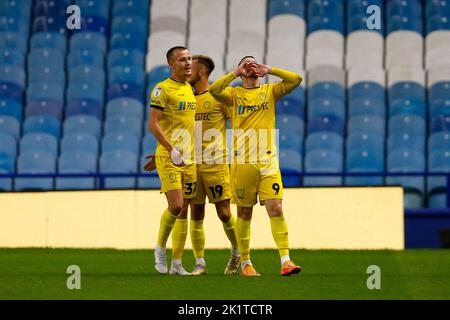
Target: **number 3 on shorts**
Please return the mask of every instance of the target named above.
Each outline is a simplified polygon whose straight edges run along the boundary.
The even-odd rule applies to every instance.
[[[192,182],[194,183],[185,183],[186,190],[185,195],[193,195],[191,194],[195,193],[196,187],[196,182]]]

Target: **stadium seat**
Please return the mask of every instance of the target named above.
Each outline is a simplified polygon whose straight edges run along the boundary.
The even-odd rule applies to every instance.
[[[276,128],[283,128],[284,131],[288,131],[298,135],[303,136],[304,134],[304,123],[302,119],[302,118],[292,115],[279,115],[276,119]]]
[[[58,140],[54,136],[44,133],[30,133],[23,136],[20,140],[20,153],[31,152],[46,152],[51,154],[56,157],[58,153]]]
[[[64,67],[65,63],[63,54],[60,50],[51,48],[46,48],[42,49],[35,49],[31,50],[28,56],[28,69],[30,73],[35,67],[40,66],[48,66],[57,69],[63,69]],[[65,71],[61,70],[59,71]]]
[[[60,127],[61,123],[58,120],[51,116],[45,115],[41,115],[35,116],[28,117],[25,121],[23,125],[23,135],[30,133],[46,133],[52,135],[56,138],[60,138]]]
[[[133,152],[125,150],[116,150],[103,152],[100,158],[100,172],[103,174],[135,174],[138,172],[137,169],[138,160],[137,156]],[[136,179],[133,177],[129,178],[125,177],[112,177],[108,178],[104,178],[104,187],[107,189],[134,189],[136,185]]]
[[[269,11],[268,16],[268,20],[275,16],[279,15],[288,14],[294,14],[300,17],[305,17],[305,1],[301,0],[269,0],[268,3],[268,9]]]
[[[44,16],[39,16],[35,17],[32,26],[32,30],[33,34],[36,34],[44,32],[55,32],[65,36],[69,33],[69,29],[66,26],[66,15],[54,15],[50,17]]]
[[[363,130],[350,134],[347,138],[346,145],[347,155],[353,152],[359,152],[367,150],[371,154],[375,153],[378,154],[384,154],[384,136],[380,135],[376,132],[368,130]]]
[[[70,117],[74,115],[86,115],[93,116],[101,120],[103,119],[103,106],[98,101],[89,99],[78,99],[74,100],[69,100],[65,113],[66,117]]]
[[[144,95],[144,86],[142,86],[130,83],[116,83],[114,84],[108,88],[108,101],[110,101],[119,98],[131,98],[135,99],[139,101],[143,101]]]
[[[0,133],[0,157],[6,157],[4,156],[10,157],[14,159],[16,157],[17,153],[17,142],[14,136],[10,135],[11,134]]]
[[[429,94],[429,102],[432,103],[436,100],[443,100],[450,99],[450,80],[448,81],[441,81],[435,84],[430,88],[428,92]]]
[[[447,176],[430,176],[427,181],[428,199],[428,207],[433,208],[443,208],[447,207]],[[434,173],[441,172],[450,173],[450,152],[442,150],[432,152],[429,157],[428,168],[430,172]]]
[[[7,134],[12,136],[18,139],[20,135],[20,125],[19,121],[15,118],[8,116],[0,116],[0,134]]]
[[[64,100],[64,85],[60,83],[56,82],[38,81],[40,82],[34,82],[29,85],[27,89],[27,101],[29,102],[36,101],[49,100],[63,104]]]
[[[141,174],[145,174],[149,176],[147,177],[142,177],[138,178],[138,188],[141,189],[160,189],[161,187],[161,183],[157,173],[157,169],[151,172],[146,172],[144,169],[145,164],[149,161],[146,158],[147,155],[142,155],[141,157],[139,170]]]
[[[414,115],[404,115],[400,114],[393,117],[389,119],[389,134],[392,134],[396,132],[415,132],[419,134],[425,135],[425,131],[426,127],[424,119],[418,116]]]
[[[27,106],[25,110],[26,117],[38,115],[49,115],[61,121],[63,109],[63,105],[59,102],[48,100],[44,100],[36,101],[37,100],[30,102]]]
[[[354,116],[363,116],[370,115],[377,116],[384,119],[386,115],[386,108],[384,100],[385,99],[381,100],[377,98],[357,98],[349,101],[348,108],[348,115],[350,118]]]
[[[25,57],[23,53],[15,49],[0,49],[0,65],[8,65],[17,67],[22,68],[24,68],[25,64]]]
[[[108,69],[110,70],[115,67],[126,67],[135,66],[140,68],[144,67],[144,57],[143,53],[137,50],[120,49],[116,49],[109,52],[108,57]]]
[[[378,101],[385,101],[385,90],[383,86],[375,82],[364,81],[356,83],[350,87],[348,95],[349,95],[349,101],[362,98],[371,99],[375,99]]]
[[[138,16],[146,20],[148,19],[149,11],[149,2],[144,2],[136,0],[131,0],[127,1],[121,1],[119,2],[115,1],[113,6],[112,13],[115,17],[122,15],[128,16],[129,15],[134,16]]]
[[[380,173],[384,171],[384,155],[381,153],[368,151],[370,150],[361,148],[355,151],[352,151],[347,154],[346,161],[346,168],[348,173]],[[347,176],[345,179],[345,184],[349,186],[366,186],[383,185],[384,181],[383,177],[379,176]]]
[[[432,119],[438,116],[450,116],[450,98],[449,98],[445,100],[443,99],[433,100],[429,105],[429,115],[430,119]]]
[[[59,174],[97,174],[97,154],[89,152],[85,150],[71,150],[69,151],[62,152],[58,162],[58,170]],[[95,178],[87,177],[61,177],[56,179],[56,190],[90,190],[95,188]]]
[[[126,16],[122,15],[114,18],[112,22],[112,33],[134,33],[139,35],[143,38],[147,38],[148,34],[148,23],[146,23],[146,20],[138,16]]]
[[[111,1],[102,1],[82,0],[75,0],[75,4],[79,6],[81,11],[84,15],[89,16],[98,16],[107,19],[109,18],[110,2]],[[113,2],[116,3],[116,1]]]
[[[324,117],[320,117],[309,119],[307,132],[310,134],[316,132],[333,132],[338,134],[344,137],[344,123],[343,119],[330,116],[326,116]]]
[[[430,135],[428,139],[428,153],[430,154],[435,151],[442,151],[440,150],[450,151],[450,133],[446,132],[438,132]]]
[[[102,125],[99,119],[93,116],[85,115],[75,115],[65,119],[64,124],[64,135],[67,135],[71,133],[86,133],[94,135],[98,139],[100,139],[102,129]]]
[[[17,174],[44,174],[51,175],[56,173],[56,165],[55,156],[49,153],[43,152],[26,152],[20,154],[17,163]],[[53,178],[15,178],[15,191],[43,190],[53,190]]]
[[[3,99],[11,99],[15,100],[20,103],[22,103],[23,99],[24,88],[18,85],[13,83],[3,82],[0,81],[0,98]]]
[[[140,68],[136,66],[126,67],[119,66],[113,68],[109,70],[108,82],[110,86],[116,83],[131,83],[136,84],[142,86],[145,84],[145,75],[144,71]]]
[[[146,136],[142,138],[142,142],[141,146],[142,154],[146,156],[151,154],[155,154],[155,152],[157,145],[157,141],[153,135],[151,134],[147,134]]]
[[[85,15],[81,17],[81,30],[74,30],[74,33],[83,32],[95,32],[101,34],[105,37],[109,37],[110,31],[110,29],[108,19],[99,16],[93,15],[95,16],[91,16]]]
[[[65,36],[55,32],[41,32],[32,36],[31,41],[31,49],[57,49],[65,56],[67,45],[67,41]]]
[[[308,153],[315,150],[330,150],[334,151],[338,153],[343,153],[343,140],[342,136],[332,132],[316,132],[308,135],[306,139],[305,146],[305,152]]]
[[[306,154],[305,161],[305,172],[310,173],[341,173],[343,169],[343,158],[342,154],[329,150],[314,150]],[[338,176],[326,176],[320,177],[308,176],[304,176],[304,186],[338,186],[342,185],[342,177]]]
[[[97,139],[93,134],[87,133],[69,133],[65,134],[61,141],[61,153],[72,151],[85,151],[97,155],[99,152],[99,143]]]
[[[280,168],[282,175],[283,186],[288,187],[297,187],[301,185],[301,178],[300,174],[302,173],[302,154],[298,150],[288,149],[280,150],[279,155]]]
[[[106,133],[102,140],[102,153],[110,151],[119,150],[126,150],[134,153],[137,157],[140,153],[140,141],[137,137],[130,133],[126,132],[112,132],[110,133]]]
[[[93,48],[94,49],[78,49],[72,50],[68,56],[68,64],[69,70],[79,65],[87,65],[103,69],[104,67],[104,56],[102,52],[97,50]]]
[[[389,117],[393,117],[397,115],[405,114],[416,115],[426,120],[426,106],[425,101],[421,100],[413,99],[398,99],[390,102],[389,108]]]
[[[17,100],[11,99],[6,99],[0,98],[0,116],[8,116],[13,117],[20,121],[22,120],[22,115],[23,109],[21,105]]]
[[[310,101],[309,100],[308,111],[308,118],[311,119],[320,117],[324,117],[328,116],[343,119],[345,119],[345,105],[344,100],[333,98],[320,98]]]
[[[312,101],[316,99],[325,98],[335,98],[341,100],[345,100],[345,91],[343,87],[339,83],[333,82],[319,82],[310,87],[308,91],[308,101]]]
[[[25,53],[27,48],[27,37],[24,36],[17,32],[0,32],[0,47],[2,50],[6,49],[10,49],[19,51],[20,52]]]
[[[404,149],[415,150],[422,153],[425,152],[425,136],[421,134],[415,134],[414,132],[408,133],[410,132],[396,132],[389,135],[387,143],[387,147],[388,153],[397,149]]]
[[[425,89],[420,83],[404,81],[406,82],[400,82],[393,85],[389,88],[388,93],[389,101],[391,104],[394,100],[407,98],[410,99],[415,99],[425,101]]]
[[[109,101],[106,107],[106,113],[107,117],[112,117],[116,115],[131,116],[137,117],[142,120],[144,112],[144,107],[140,101],[134,99],[124,98],[120,98]]]
[[[67,101],[78,100],[88,100],[95,101],[101,105],[103,105],[104,101],[104,87],[100,84],[95,82],[89,81],[84,81],[82,82],[73,82],[69,83],[67,90]]]
[[[98,67],[89,65],[81,65],[81,64],[69,70],[69,83],[86,82],[96,83],[98,86],[103,87],[105,84],[105,74],[103,68]]]
[[[78,49],[94,49],[101,52],[105,53],[107,48],[106,44],[106,40],[105,36],[97,32],[91,32],[85,31],[87,32],[79,32],[74,34],[71,38],[70,47],[71,51]]]
[[[114,33],[110,40],[110,50],[119,49],[124,49],[137,50],[143,53],[146,52],[146,41],[142,39],[139,35],[132,33]]]
[[[23,69],[19,67],[12,66],[6,65],[2,65],[4,66],[0,66],[0,82],[7,83],[12,83],[17,85],[23,88],[25,87],[25,73]]]

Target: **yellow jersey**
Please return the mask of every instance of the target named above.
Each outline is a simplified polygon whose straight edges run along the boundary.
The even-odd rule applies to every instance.
[[[190,164],[194,162],[194,130],[195,120],[196,100],[191,85],[186,82],[179,82],[169,78],[159,83],[153,88],[150,98],[150,107],[161,110],[163,114],[159,122],[159,124],[165,135],[172,145],[178,149],[184,158],[186,164]],[[159,142],[156,149],[156,156],[170,157],[169,153]]]
[[[226,105],[218,101],[207,91],[196,95],[195,96],[197,102],[195,120],[196,129],[195,135],[196,139],[195,143],[196,161],[197,164],[221,164],[226,163],[227,157],[226,121],[229,115]]]
[[[233,149],[235,160],[241,163],[255,163],[266,162],[277,156],[275,122],[275,113],[276,101],[296,88],[300,83],[302,79],[298,74],[276,68],[272,68],[272,74],[280,77],[285,80],[278,83],[262,84],[254,88],[234,87],[227,87],[236,77],[233,72],[217,80],[210,88],[211,94],[218,100],[226,103],[230,108],[231,122],[231,126],[233,130]]]

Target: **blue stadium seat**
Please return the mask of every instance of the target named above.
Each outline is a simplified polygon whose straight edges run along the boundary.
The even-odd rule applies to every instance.
[[[305,154],[315,150],[331,150],[339,153],[343,153],[343,140],[342,136],[332,132],[316,132],[307,136],[305,143]]]
[[[25,121],[23,125],[23,135],[30,133],[47,133],[54,136],[56,138],[60,137],[61,124],[58,120],[53,117],[46,115],[41,115],[39,116],[34,116],[28,117]]]
[[[395,100],[400,99],[414,99],[418,100],[425,101],[425,88],[421,85],[415,82],[398,82],[390,87],[388,91],[389,103],[391,103]]]
[[[320,117],[309,119],[308,124],[307,130],[308,134],[316,132],[334,132],[344,137],[344,123],[343,119],[330,116],[326,116],[324,117]]]
[[[354,152],[368,151],[371,154],[375,153],[380,155],[384,154],[384,137],[375,132],[369,130],[361,131],[351,134],[347,137],[346,146],[347,155]]]
[[[22,174],[47,174],[51,175],[56,173],[56,163],[55,156],[49,153],[43,152],[26,152],[20,154],[17,163],[17,173]],[[40,190],[53,190],[53,178],[15,178],[15,191]]]
[[[93,82],[97,84],[102,87],[105,85],[105,76],[104,69],[95,66],[87,65],[81,65],[81,64],[69,70],[69,83],[84,82]]]
[[[60,174],[97,174],[97,154],[82,150],[71,150],[69,151],[62,152],[58,162],[58,168]],[[85,177],[64,177],[56,179],[56,190],[91,190],[95,188],[95,178]]]
[[[384,171],[384,154],[376,152],[372,152],[367,149],[359,149],[361,150],[349,152],[346,158],[346,169],[348,173],[376,173]],[[383,180],[384,180],[382,176],[347,176],[345,179],[345,184],[349,186],[366,186],[383,185]]]
[[[66,118],[64,122],[64,135],[72,133],[88,133],[94,135],[98,139],[100,139],[102,128],[102,124],[98,118],[92,116],[84,115],[77,115]]]
[[[65,134],[61,141],[61,153],[72,151],[84,151],[97,155],[99,151],[99,144],[98,140],[94,134],[88,133],[77,132],[75,133],[69,133]]]
[[[376,98],[372,98],[358,98],[350,100],[348,106],[348,115],[350,118],[354,116],[365,115],[371,115],[380,117],[384,119],[386,115],[386,106],[384,101]]]
[[[25,87],[25,72],[23,68],[12,66],[6,65],[2,65],[4,66],[0,66],[0,82],[5,83],[12,83],[17,85],[23,88]]]
[[[305,172],[310,173],[341,173],[343,169],[343,158],[342,154],[334,151],[328,150],[314,150],[306,154],[305,161]],[[308,176],[304,176],[304,186],[337,186],[342,185],[342,177],[336,176],[326,176],[320,177]]]
[[[428,139],[428,153],[431,154],[432,152],[444,150],[446,151],[450,151],[450,133],[446,132],[437,132],[432,134],[431,134]]]
[[[389,0],[386,5],[386,13],[388,17],[396,15],[406,15],[412,17],[421,17],[422,13],[422,6],[420,0],[411,0],[407,1],[401,0]]]
[[[309,88],[308,93],[308,101],[310,102],[316,99],[327,98],[333,98],[338,99],[344,101],[345,99],[345,90],[343,86],[338,83],[334,82],[321,82],[315,84]]]
[[[38,101],[36,100],[29,103],[25,109],[26,117],[34,116],[39,115],[49,115],[61,121],[62,118],[63,106],[61,103],[55,101],[49,100],[42,100]]]
[[[133,83],[142,86],[145,84],[145,73],[142,68],[133,66],[129,67],[122,67],[118,66],[120,67],[115,67],[109,70],[108,82],[110,86],[116,83]]]
[[[426,127],[425,120],[419,116],[413,115],[397,115],[389,119],[389,133],[390,135],[396,132],[407,133],[411,133],[415,132],[416,134],[420,134],[424,136],[426,131]]]
[[[104,56],[102,52],[95,49],[73,49],[68,56],[68,64],[69,70],[79,65],[87,65],[104,69]]]
[[[66,14],[66,11],[67,7],[71,5],[71,1],[65,0],[63,1],[37,1],[34,6],[33,11],[33,13],[35,17],[40,16],[50,16]]]
[[[1,82],[0,80],[0,99],[11,99],[16,101],[20,103],[22,103],[23,99],[24,88],[23,87],[13,83],[5,82]]]
[[[50,17],[48,16],[39,16],[34,19],[32,26],[32,30],[33,34],[37,34],[43,32],[55,32],[65,36],[71,31],[66,27],[67,16],[64,14],[62,15],[54,15]]]
[[[305,5],[304,0],[270,0],[268,4],[269,11],[268,12],[268,19],[269,19],[277,15],[288,14],[293,14],[303,18],[305,15]]]
[[[8,99],[0,98],[0,116],[8,116],[13,117],[20,121],[22,120],[22,116],[23,108],[21,104],[16,100],[12,99]]]
[[[23,136],[20,140],[20,153],[31,152],[47,152],[57,157],[58,151],[58,140],[54,136],[44,133],[30,133]]]
[[[143,105],[140,101],[134,99],[124,98],[120,98],[109,101],[106,107],[106,113],[107,117],[112,117],[116,115],[131,116],[137,117],[142,121],[145,107]]]
[[[304,120],[305,114],[305,103],[304,99],[302,100],[293,99],[288,95],[278,100],[276,104],[277,114],[282,115],[292,115],[300,117]]]
[[[14,136],[4,133],[0,133],[0,157],[4,157],[6,156],[10,157],[14,159],[16,157],[17,153],[17,142]]]
[[[171,70],[169,66],[165,65],[160,65],[162,66],[155,67],[148,73],[147,80],[148,83],[156,83],[162,81],[166,79],[170,76],[171,72]]]
[[[79,30],[74,30],[74,33],[83,32],[96,32],[101,34],[105,37],[108,38],[110,34],[109,23],[107,18],[102,17],[94,15],[92,16],[84,15],[81,19],[81,29]]]
[[[71,51],[77,49],[94,49],[99,51],[105,53],[107,48],[106,40],[105,36],[99,33],[95,32],[91,32],[85,31],[87,32],[78,32],[74,34],[71,38],[70,47]]]
[[[0,134],[8,134],[18,139],[20,135],[20,124],[18,120],[16,118],[8,116],[0,116]]]
[[[45,49],[43,48],[52,49],[57,49],[65,56],[66,51],[67,47],[67,40],[65,36],[55,32],[40,32],[42,33],[34,34],[31,38],[31,49]]]
[[[116,49],[109,52],[108,57],[108,69],[110,70],[115,67],[119,66],[123,67],[128,66],[134,66],[142,68],[144,67],[144,54],[137,50],[120,49]]]
[[[434,31],[441,30],[449,30],[450,28],[450,22],[449,18],[450,14],[445,16],[440,14],[438,14],[427,18],[427,25],[426,23],[427,28],[427,32],[430,33]]]
[[[447,176],[430,176],[427,181],[428,201],[428,207],[433,208],[443,208],[447,207]],[[442,150],[432,152],[429,156],[428,168],[430,172],[438,173],[439,172],[443,172],[450,173],[450,152]]]
[[[5,49],[9,49],[16,50],[23,53],[26,53],[27,47],[27,37],[17,32],[0,32],[0,49],[4,50]]]
[[[402,149],[415,150],[423,153],[425,150],[425,136],[421,134],[416,134],[413,132],[410,133],[406,132],[394,132],[388,136],[387,147],[388,153],[397,149]]]
[[[93,116],[101,120],[103,119],[103,106],[98,101],[87,99],[78,99],[74,100],[69,100],[65,113],[66,117],[70,117],[74,115],[86,115]]]
[[[450,81],[442,81],[433,85],[429,90],[429,103],[433,103],[436,100],[441,100],[441,99],[445,100],[450,99]]]
[[[327,116],[339,118],[345,120],[345,109],[346,111],[344,100],[333,98],[320,98],[310,101],[308,107],[308,118],[311,119],[321,117],[325,117]]]
[[[67,101],[78,100],[92,100],[97,102],[102,106],[104,102],[104,87],[100,84],[90,81],[85,81],[83,82],[73,82],[69,83],[67,90]]]
[[[146,155],[142,155],[144,156],[141,156],[140,165],[140,173],[148,175],[148,177],[140,178],[138,178],[138,188],[141,189],[160,189],[161,187],[161,183],[157,173],[157,169],[151,172],[145,172],[144,169],[145,164],[149,161],[146,159]]]
[[[423,26],[422,17],[411,17],[403,15],[394,15],[388,16],[387,23],[387,33],[392,33],[390,32],[405,30],[414,31],[420,34],[424,33],[423,32]]]
[[[136,174],[138,171],[138,157],[132,152],[125,150],[116,150],[112,151],[103,152],[100,158],[100,172],[103,174]],[[105,178],[104,185],[106,189],[134,189],[136,185],[136,178],[133,177],[129,178],[126,177],[122,178],[121,177],[117,178],[111,177],[113,178]]]
[[[0,175],[3,174],[13,174],[14,172],[4,168],[2,167],[7,166],[9,167],[12,166],[14,161],[10,158],[5,158],[3,159],[0,155]],[[11,178],[0,178],[0,191],[12,191],[12,187],[13,183]]]
[[[430,119],[432,119],[438,116],[450,116],[450,98],[446,99],[447,100],[441,99],[433,100],[429,105],[429,115]]]
[[[116,83],[114,84],[108,88],[108,101],[119,98],[131,98],[135,99],[139,101],[143,101],[144,95],[144,86],[137,85],[132,83]]]
[[[383,118],[377,116],[369,115],[362,115],[356,116],[350,118],[347,125],[347,129],[348,135],[359,132],[362,133],[369,131],[377,134],[383,137],[385,136],[385,122]]]
[[[22,34],[28,35],[29,22],[25,19],[22,17],[15,16],[12,14],[8,15],[4,15],[4,13],[0,11],[0,32],[18,32]]]
[[[287,149],[302,150],[303,142],[303,131],[299,134],[293,134],[288,130],[284,130],[280,129],[278,133],[279,143],[281,149]]]
[[[21,52],[15,49],[0,49],[0,65],[8,65],[18,67],[23,69],[25,65],[25,55]]]
[[[74,3],[80,7],[82,13],[87,16],[99,16],[105,19],[109,19],[110,1],[102,1],[82,0],[76,0]]]
[[[279,155],[280,169],[282,174],[282,178],[283,186],[288,187],[297,187],[301,185],[301,176],[297,174],[302,173],[302,153],[298,150],[288,149],[280,150]]]
[[[397,99],[390,102],[389,109],[389,118],[397,115],[406,114],[416,115],[426,120],[426,106],[424,100],[412,99],[407,98],[405,99]]]
[[[116,17],[123,15],[127,16],[131,15],[132,16],[138,16],[146,20],[148,19],[149,11],[149,2],[136,0],[130,0],[128,1],[121,1],[119,2],[115,1],[113,6],[112,15]]]
[[[43,81],[41,82],[36,82],[32,83],[28,86],[27,93],[27,101],[29,102],[33,101],[50,100],[63,104],[64,100],[64,86],[60,83],[58,83]]]
[[[298,135],[302,137],[304,136],[304,121],[300,117],[293,115],[279,115],[276,119],[276,128],[283,128],[283,131],[286,132],[288,131],[294,134]]]
[[[61,84],[65,87],[65,72],[63,67],[54,65],[39,64],[35,64],[29,68],[28,76],[29,84],[43,81],[53,83]]]
[[[432,134],[438,132],[446,132],[450,131],[450,116],[437,116],[431,119],[430,130],[430,134]]]
[[[381,102],[385,102],[385,90],[383,86],[377,83],[368,81],[366,82],[359,82],[351,86],[348,93],[349,101],[361,98],[369,99],[373,99]]]
[[[140,155],[140,140],[134,135],[127,132],[113,132],[109,133],[106,133],[102,140],[102,153],[109,151],[118,150],[125,150],[129,151],[133,153],[137,156]]]
[[[140,139],[142,136],[142,120],[134,116],[129,116],[117,115],[112,117],[107,118],[104,125],[105,129],[105,133],[116,132],[128,132],[133,134]]]
[[[145,19],[138,16],[132,16],[134,15],[126,16],[122,15],[114,18],[112,22],[112,33],[134,33],[140,35],[143,39],[147,38],[148,34],[148,28],[149,26]]]
[[[42,49],[35,49],[31,50],[28,56],[28,72],[32,71],[33,69],[40,65],[48,66],[55,68],[64,69],[65,62],[64,60],[65,58],[60,50],[56,49],[48,48]],[[63,71],[65,70],[60,70]]]
[[[153,135],[152,134],[148,134],[142,138],[141,149],[142,147],[142,154],[146,156],[151,154],[155,154],[155,152],[157,145],[157,141]]]
[[[142,53],[146,52],[146,39],[141,38],[139,35],[132,33],[116,33],[111,36],[110,42],[110,50],[119,49],[133,49],[141,51]]]

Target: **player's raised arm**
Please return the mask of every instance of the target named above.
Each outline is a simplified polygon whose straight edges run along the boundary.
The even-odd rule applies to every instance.
[[[217,100],[221,102],[225,102],[227,104],[232,104],[232,93],[227,89],[229,84],[238,77],[247,73],[249,69],[249,64],[243,63],[237,67],[234,71],[222,77],[217,80],[209,87],[209,91],[213,97]]]
[[[303,78],[299,75],[293,72],[261,64],[251,64],[250,68],[254,74],[260,77],[270,74],[278,77],[282,79],[283,81],[274,85],[274,96],[276,100],[280,99],[283,96],[289,93],[294,90],[298,86],[299,86]]]

